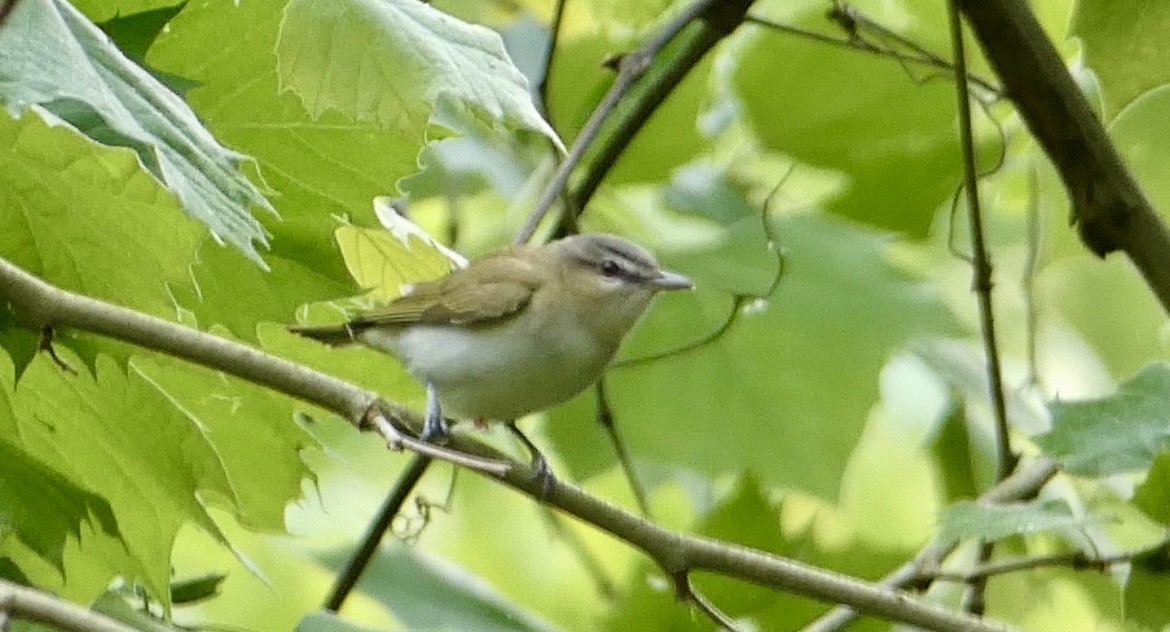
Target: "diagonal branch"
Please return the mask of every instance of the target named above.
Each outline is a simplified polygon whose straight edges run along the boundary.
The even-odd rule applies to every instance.
[[[707,571],[831,603],[840,603],[874,616],[941,631],[992,632],[1009,628],[914,599],[905,593],[739,545],[670,530],[609,503],[563,481],[543,478],[531,467],[465,435],[454,434],[447,447],[465,457],[506,464],[504,471],[473,470],[555,509],[575,517],[643,551],[670,576],[693,571]],[[360,427],[368,428],[371,410],[376,421],[385,421],[380,411],[386,411],[417,429],[418,417],[402,407],[381,402],[378,396],[356,386],[239,343],[56,288],[0,258],[0,301],[9,303],[20,318],[39,329],[45,326],[68,327],[96,333],[162,352],[240,377],[346,416]]]
[[[1170,232],[1125,165],[1101,123],[1065,67],[1065,63],[1032,14],[1027,3],[1016,0],[956,0],[1010,97],[1031,131],[1058,170],[1072,203],[1073,219],[1086,246],[1099,257],[1120,249],[1130,258],[1167,311],[1170,312]]]

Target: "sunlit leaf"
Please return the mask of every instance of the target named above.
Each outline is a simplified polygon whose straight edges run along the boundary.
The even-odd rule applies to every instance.
[[[488,119],[538,132],[559,143],[557,135],[536,110],[524,76],[513,66],[497,34],[482,27],[464,23],[425,4],[409,0],[294,0],[286,6],[276,50],[282,90],[294,91],[314,117],[332,109],[355,121],[374,124],[418,138],[426,138],[437,101],[447,99],[478,112]]]
[[[1166,414],[1170,401],[1170,366],[1162,361],[1146,367],[1133,377],[1119,385],[1116,393],[1100,399],[1076,402],[1053,401],[1050,406],[1053,417],[1053,431],[1036,438],[1036,442],[1048,454],[1059,460],[1064,468],[1071,473],[1086,476],[1103,476],[1123,472],[1144,470],[1151,466],[1156,456],[1170,445],[1170,419]]]
[[[253,243],[267,244],[267,235],[250,211],[253,207],[272,210],[264,196],[237,169],[245,157],[222,146],[202,125],[186,104],[112,45],[106,36],[68,3],[58,0],[29,0],[18,3],[0,33],[0,99],[14,116],[35,103],[57,113],[102,143],[133,148],[142,163],[176,196],[185,212],[207,225],[216,237],[229,242],[259,263],[260,259]]]
[[[966,500],[953,504],[943,515],[938,537],[945,542],[955,542],[967,539],[996,540],[1019,534],[1031,534],[1083,525],[1088,520],[1074,516],[1066,503],[1060,500],[1049,500],[1025,503],[990,505]]]

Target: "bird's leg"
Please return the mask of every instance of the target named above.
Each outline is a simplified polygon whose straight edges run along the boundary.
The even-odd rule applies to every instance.
[[[437,391],[433,385],[428,383],[426,387],[427,393],[427,401],[424,419],[424,425],[419,439],[429,443],[444,443],[449,436],[449,429],[446,419],[443,417]]]
[[[527,449],[531,458],[531,467],[534,471],[541,484],[541,500],[547,496],[556,480],[551,468],[543,454],[527,436],[520,431],[513,420],[506,423],[508,429]]]

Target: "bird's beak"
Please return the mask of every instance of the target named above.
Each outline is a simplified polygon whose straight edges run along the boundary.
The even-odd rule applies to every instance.
[[[680,274],[665,270],[661,270],[658,277],[649,280],[648,285],[659,290],[671,290],[690,289],[694,287],[693,281],[687,277]]]

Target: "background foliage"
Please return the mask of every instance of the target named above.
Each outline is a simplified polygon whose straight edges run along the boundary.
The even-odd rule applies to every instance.
[[[696,350],[614,367],[606,377],[610,400],[659,522],[874,578],[912,556],[931,536],[998,539],[1001,557],[1077,552],[1096,558],[1158,544],[1170,515],[1165,316],[1128,263],[1093,259],[1076,240],[1059,180],[1004,100],[976,110],[982,189],[995,268],[995,299],[1016,446],[1056,457],[1067,471],[1031,503],[992,512],[967,501],[992,483],[991,419],[962,213],[951,201],[961,176],[953,84],[938,70],[757,25],[744,25],[695,68],[636,137],[581,218],[583,229],[627,234],[697,281],[696,292],[664,297],[628,340],[621,357],[635,360],[702,339],[738,311],[728,331]],[[422,393],[391,360],[362,350],[330,351],[283,332],[283,323],[331,318],[443,270],[425,242],[387,239],[372,209],[375,196],[406,195],[413,220],[471,257],[510,242],[551,173],[558,138],[570,144],[614,76],[601,60],[634,49],[682,5],[663,1],[568,0],[552,66],[545,68],[552,3],[385,0],[77,0],[20,0],[0,34],[0,255],[56,285],[253,344],[418,406]],[[76,332],[60,331],[55,347],[78,374],[65,373],[37,348],[37,337],[0,305],[0,575],[110,610],[134,592],[177,623],[259,629],[685,630],[711,627],[674,598],[658,569],[601,533],[552,519],[541,507],[488,482],[435,467],[418,492],[423,503],[395,528],[404,541],[389,542],[341,619],[315,612],[332,579],[406,458],[328,416],[249,384],[156,354]],[[1166,9],[1153,0],[1046,0],[1032,5],[1157,207],[1170,208],[1167,166]],[[1106,574],[1060,568],[1003,575],[989,583],[989,616],[1036,630],[1160,629],[1167,620],[1165,551],[1154,548]],[[553,456],[556,472],[623,506],[634,503],[586,395],[525,424]],[[698,579],[719,607],[763,630],[806,624],[827,606],[725,579]],[[869,19],[945,58],[950,48],[943,2],[891,0],[853,3]],[[824,0],[757,2],[750,14],[844,38]],[[219,595],[190,605],[171,584],[194,577]],[[937,583],[929,598],[956,604],[958,585]],[[967,546],[952,561],[960,569],[974,559]],[[530,99],[547,72],[547,100]],[[995,83],[978,59],[971,71]]]

